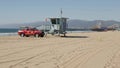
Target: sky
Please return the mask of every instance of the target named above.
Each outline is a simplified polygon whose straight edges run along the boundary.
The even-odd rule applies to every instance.
[[[41,21],[45,21],[46,18],[55,17],[60,17],[60,11],[62,7],[63,15],[63,16],[68,18],[71,19],[89,20],[113,20],[120,21],[120,0],[0,0],[0,25],[5,24],[21,23],[25,23]]]

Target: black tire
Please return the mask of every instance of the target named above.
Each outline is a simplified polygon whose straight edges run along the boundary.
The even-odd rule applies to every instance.
[[[19,35],[22,37],[24,37],[26,35],[23,33]]]
[[[44,37],[44,35],[39,36],[42,37]]]
[[[39,34],[35,34],[35,37],[40,37],[40,35]]]
[[[43,31],[40,37],[44,37],[45,33]]]
[[[29,35],[26,35],[26,37],[29,37]]]

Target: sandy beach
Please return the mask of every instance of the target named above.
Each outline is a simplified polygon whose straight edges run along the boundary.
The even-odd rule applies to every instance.
[[[68,32],[67,37],[57,37],[49,35],[43,38],[26,37],[12,36],[1,36],[0,39],[0,68],[120,68],[120,32],[116,31],[109,31],[107,32],[97,32],[79,33],[69,33]]]

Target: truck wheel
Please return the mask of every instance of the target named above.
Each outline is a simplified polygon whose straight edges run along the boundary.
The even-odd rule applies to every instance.
[[[26,37],[29,37],[29,35],[26,35]]]
[[[44,35],[39,36],[42,37],[44,37]]]
[[[40,37],[44,37],[45,33],[43,31]]]
[[[35,37],[39,37],[39,34],[35,34]]]
[[[22,37],[26,36],[22,33],[22,34],[19,35]]]

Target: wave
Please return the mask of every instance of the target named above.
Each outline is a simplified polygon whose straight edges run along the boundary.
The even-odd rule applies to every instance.
[[[17,35],[17,32],[13,32],[15,33],[0,33],[0,36],[13,36]]]

